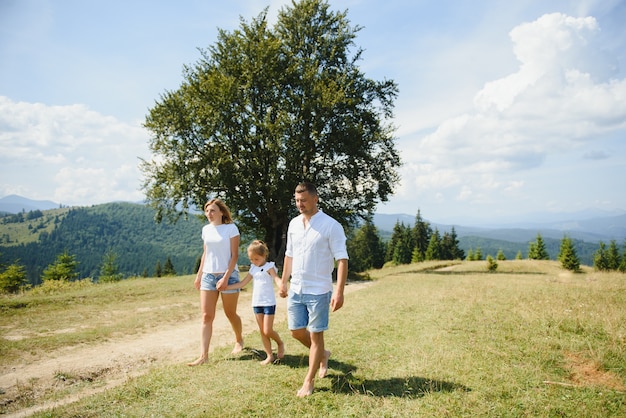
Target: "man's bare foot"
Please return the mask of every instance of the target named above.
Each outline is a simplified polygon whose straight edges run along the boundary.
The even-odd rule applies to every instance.
[[[313,393],[314,387],[314,383],[312,382],[305,382],[301,388],[297,391],[297,396],[301,398],[308,396],[309,396]]]
[[[279,343],[278,346],[277,355],[278,359],[284,359],[285,347],[284,343]]]
[[[272,355],[268,355],[265,360],[261,361],[260,363],[261,365],[265,365],[272,364],[274,361],[274,356]]]
[[[207,362],[209,358],[205,357],[201,357],[196,360],[187,364],[189,366],[196,366],[201,365]]]
[[[231,354],[237,354],[242,352],[243,350],[243,341],[239,342],[236,342],[234,347],[232,351],[231,350]]]
[[[326,377],[328,370],[328,364],[331,353],[330,351],[326,350],[325,349],[324,358],[320,364],[318,375],[321,379],[322,378]]]

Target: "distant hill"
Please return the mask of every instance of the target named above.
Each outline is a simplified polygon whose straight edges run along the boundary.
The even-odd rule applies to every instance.
[[[127,276],[154,275],[157,263],[163,267],[169,257],[177,274],[191,274],[202,252],[201,229],[204,221],[196,217],[180,220],[175,224],[155,223],[153,210],[145,205],[128,203],[109,203],[87,207],[66,208],[15,214],[0,218],[0,262],[6,265],[16,261],[25,266],[29,280],[33,284],[39,284],[43,269],[55,261],[58,255],[66,251],[79,262],[80,277],[98,278],[105,253],[110,251],[116,254],[120,272]]]
[[[4,197],[0,198],[0,213],[16,214],[20,212],[27,212],[35,210],[47,210],[61,207],[58,203],[46,200],[34,200],[16,195],[9,195]]]

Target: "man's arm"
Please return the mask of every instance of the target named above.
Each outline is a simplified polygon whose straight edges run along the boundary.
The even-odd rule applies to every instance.
[[[337,261],[337,281],[336,288],[332,296],[331,301],[331,311],[333,312],[339,309],[343,306],[344,300],[344,290],[347,279],[348,269],[348,259],[341,259]]]
[[[292,257],[286,256],[285,255],[284,260],[279,295],[283,298],[287,297],[288,293],[287,294],[288,286],[287,286],[292,270],[292,261],[293,261]]]

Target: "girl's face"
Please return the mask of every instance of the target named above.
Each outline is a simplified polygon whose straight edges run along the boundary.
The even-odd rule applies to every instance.
[[[212,204],[205,207],[205,215],[210,223],[216,225],[222,224],[222,213],[219,207],[215,204]]]
[[[248,253],[248,257],[253,265],[257,266],[258,267],[263,266],[266,262],[266,258],[263,256],[255,253],[249,252]]]

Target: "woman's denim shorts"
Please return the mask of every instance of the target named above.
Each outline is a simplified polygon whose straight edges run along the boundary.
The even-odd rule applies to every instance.
[[[211,291],[217,291],[216,284],[223,276],[223,274],[214,275],[210,273],[203,273],[201,281],[201,285],[200,290]],[[240,281],[238,272],[234,271],[229,278],[228,285],[234,284]],[[241,289],[233,289],[221,291],[221,293],[227,294],[238,293]]]

